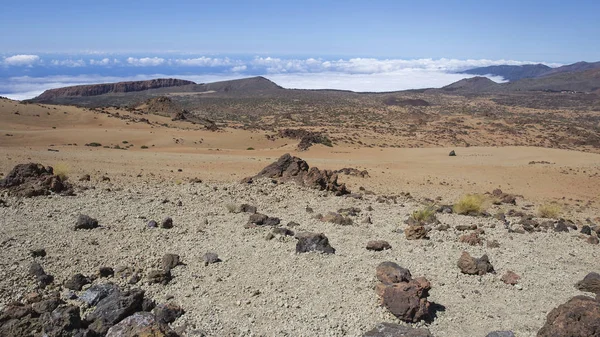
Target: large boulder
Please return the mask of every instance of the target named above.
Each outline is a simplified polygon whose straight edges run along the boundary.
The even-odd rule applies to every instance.
[[[562,337],[566,336],[573,337],[600,337],[600,300],[581,295],[580,296],[575,296],[565,303],[552,310],[547,316],[546,323],[538,332],[537,337]]]
[[[346,188],[345,184],[339,184],[337,180],[339,176],[334,171],[328,170],[321,170],[315,167],[310,168],[307,162],[298,157],[294,157],[289,154],[284,154],[275,162],[269,165],[253,177],[246,178],[241,182],[246,183],[251,183],[254,179],[267,178],[282,182],[293,181],[300,185],[321,190],[331,191],[336,195],[341,195],[350,194],[350,191]]]
[[[16,165],[6,177],[0,180],[0,189],[7,189],[11,195],[19,197],[31,197],[43,195],[47,195],[54,193],[65,195],[73,195],[73,187],[60,176],[54,175],[52,166],[44,167],[43,165],[34,163]]]
[[[597,294],[600,294],[600,274],[593,272],[587,274],[581,281],[577,282],[575,286],[579,290],[585,292],[589,292]]]
[[[92,322],[90,329],[99,334],[105,334],[110,327],[138,311],[142,310],[142,305],[144,297],[144,291],[140,289],[133,289],[125,292],[115,291],[98,302],[95,309],[86,319],[87,321]]]

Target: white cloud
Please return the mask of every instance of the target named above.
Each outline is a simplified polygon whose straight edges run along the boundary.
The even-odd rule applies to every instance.
[[[102,66],[106,66],[110,64],[111,62],[112,61],[108,58],[104,58],[100,60],[90,59],[89,63],[91,64],[89,65]]]
[[[84,60],[75,60],[67,59],[65,60],[52,60],[51,63],[53,66],[57,66],[76,67],[82,67],[86,66],[86,64]]]
[[[159,66],[165,63],[165,59],[156,57],[150,58],[151,57],[140,58],[136,58],[131,57],[127,58],[127,63],[134,66]]]
[[[189,66],[208,67],[212,67],[227,66],[241,64],[242,62],[238,60],[232,60],[228,58],[215,58],[207,57],[201,56],[203,57],[196,58],[180,59],[176,59],[170,60],[170,64],[181,66]]]
[[[5,65],[14,66],[30,66],[40,61],[40,57],[37,55],[15,55],[8,57],[4,58],[4,63]]]
[[[231,71],[234,72],[242,72],[246,70],[247,70],[247,66],[245,65],[241,65],[243,66],[236,66],[231,68]]]

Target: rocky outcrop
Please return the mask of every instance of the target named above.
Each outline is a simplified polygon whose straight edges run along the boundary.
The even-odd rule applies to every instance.
[[[542,328],[538,331],[537,337],[557,337],[561,336],[580,337],[600,336],[600,300],[585,296],[575,296],[565,303],[552,310],[547,316],[546,322]]]
[[[0,180],[0,189],[7,189],[11,195],[19,197],[31,197],[55,193],[63,195],[73,195],[73,187],[60,176],[54,175],[52,166],[44,167],[43,165],[34,163],[16,165],[6,177]]]
[[[170,79],[156,79],[144,81],[136,81],[112,83],[74,86],[47,90],[39,96],[33,99],[35,101],[41,102],[63,97],[77,97],[94,96],[112,93],[122,93],[142,91],[152,89],[189,85],[195,83],[190,81],[168,78]]]
[[[332,171],[328,170],[321,170],[315,167],[310,168],[307,162],[298,157],[294,157],[289,154],[284,154],[275,162],[267,166],[254,177],[245,178],[241,183],[251,183],[254,179],[265,178],[269,178],[281,182],[293,181],[300,185],[322,190],[330,191],[338,196],[351,193],[346,187],[345,184],[338,184],[338,175]]]
[[[582,280],[576,283],[575,287],[579,290],[585,292],[589,292],[597,294],[600,294],[600,274],[594,272],[590,272],[592,273],[587,274]]]
[[[278,132],[278,135],[283,138],[299,139],[300,141],[297,147],[299,151],[305,151],[314,144],[320,144],[328,146],[332,146],[331,140],[325,135],[319,132],[315,132],[307,130],[301,129],[283,129]]]
[[[321,233],[302,232],[296,234],[296,238],[298,241],[296,245],[296,253],[302,253],[314,251],[329,254],[334,254],[336,250],[330,245],[328,239],[325,235]]]

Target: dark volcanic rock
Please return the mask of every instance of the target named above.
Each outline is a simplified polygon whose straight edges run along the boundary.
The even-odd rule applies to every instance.
[[[597,294],[600,294],[600,274],[594,272],[590,272],[592,273],[587,274],[582,280],[576,283],[575,287],[579,290],[585,292],[589,292]]]
[[[173,221],[171,217],[167,217],[162,221],[161,226],[162,228],[169,229],[173,227]]]
[[[390,323],[380,323],[375,326],[375,328],[365,333],[362,337],[434,337],[427,329],[423,328],[414,328],[407,326],[403,326],[398,324]]]
[[[240,211],[242,212],[249,213],[253,213],[253,214],[257,212],[257,207],[247,204],[242,204],[240,207]]]
[[[53,174],[53,168],[34,163],[16,165],[6,177],[0,180],[0,189],[8,189],[10,194],[19,197],[31,197],[56,193],[64,195],[73,195],[73,191],[72,186],[60,177]]]
[[[335,250],[329,243],[328,239],[325,235],[321,233],[302,232],[296,234],[296,238],[298,241],[296,245],[296,252],[301,253],[313,251],[316,251],[329,254],[334,254]]]
[[[413,279],[409,270],[400,266],[393,262],[387,261],[379,264],[376,269],[376,276],[379,281],[386,285],[402,282],[407,282]]]
[[[74,230],[83,229],[93,229],[99,227],[98,221],[97,220],[86,215],[80,214],[74,226]]]
[[[169,283],[171,281],[172,277],[170,270],[152,270],[147,274],[147,279],[149,283],[159,283],[165,285]]]
[[[494,268],[489,261],[488,255],[484,255],[480,258],[474,258],[470,256],[467,252],[463,252],[457,263],[457,265],[460,269],[462,273],[472,275],[483,275],[487,273],[494,272]]]
[[[119,292],[119,288],[115,285],[111,283],[107,283],[105,284],[101,284],[95,285],[86,290],[84,293],[79,296],[79,300],[83,301],[85,303],[90,306],[94,306],[103,299],[115,292]]]
[[[281,227],[277,227],[279,228],[273,228],[272,233],[275,234],[283,236],[294,236],[295,234],[293,231],[287,228]],[[288,225],[289,227],[289,224]]]
[[[565,303],[552,310],[547,316],[546,323],[538,332],[537,337],[561,337],[565,336],[574,337],[583,337],[600,336],[600,301],[586,296],[575,296]]]
[[[250,178],[246,178],[241,182],[246,183],[252,182],[253,179],[264,178],[268,178],[283,182],[294,181],[300,185],[323,190],[330,191],[339,196],[351,193],[344,184],[338,184],[338,175],[332,171],[328,170],[320,170],[316,167],[310,168],[308,164],[303,160],[297,157],[293,157],[289,154],[285,154],[275,162],[266,167],[255,176]]]
[[[160,304],[154,309],[154,313],[159,322],[168,324],[169,323],[173,323],[174,321],[185,313],[183,309],[178,305],[173,303],[166,303],[164,304]]]
[[[487,334],[486,337],[515,337],[514,333],[511,331],[494,331]]]
[[[177,337],[178,335],[166,324],[159,321],[153,314],[146,312],[138,312],[124,319],[120,322],[109,329],[106,334],[106,337],[139,337],[143,336],[154,337]]]
[[[82,321],[80,315],[80,309],[75,306],[69,305],[67,306],[62,306],[55,309],[50,313],[44,313],[40,318],[44,327],[45,336],[75,336],[74,331],[79,330],[82,326]]]
[[[341,214],[333,212],[330,212],[324,216],[321,220],[321,221],[326,222],[328,222],[340,225],[352,225],[354,221],[350,218],[346,216],[346,217]]]
[[[32,257],[44,257],[46,256],[46,252],[45,249],[34,249],[30,251]]]
[[[64,283],[64,286],[68,289],[74,290],[76,291],[80,291],[84,285],[91,283],[91,282],[89,278],[79,273],[77,273]]]
[[[140,289],[133,289],[125,292],[115,291],[103,299],[99,301],[95,309],[86,319],[88,322],[94,322],[90,325],[90,329],[100,334],[105,334],[109,327],[116,323],[142,309],[142,304],[144,296],[144,291]]]
[[[390,249],[392,248],[390,244],[386,241],[382,240],[374,240],[368,242],[366,248],[367,250],[380,251]]]
[[[456,154],[455,150],[451,150],[449,154],[449,156],[456,156]]]

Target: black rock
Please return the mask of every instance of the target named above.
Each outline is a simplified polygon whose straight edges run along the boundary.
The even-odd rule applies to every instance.
[[[456,154],[455,150],[451,150],[449,154],[449,156],[456,156]]]
[[[63,284],[66,288],[71,290],[80,291],[84,285],[91,283],[91,280],[87,277],[79,273],[78,273],[70,277],[72,278],[68,280]]]
[[[275,217],[269,217],[264,221],[263,225],[268,226],[276,226],[280,224],[280,219]]]
[[[486,337],[515,337],[515,334],[511,331],[494,331],[487,334]]]
[[[77,306],[70,305],[66,306],[62,306],[55,309],[50,313],[44,313],[40,318],[44,327],[45,336],[70,336],[75,334],[69,334],[68,332],[80,329],[83,324],[80,315],[80,310]]]
[[[296,238],[298,241],[296,245],[296,252],[301,253],[313,251],[318,251],[324,253],[330,254],[334,254],[335,250],[329,243],[328,239],[325,235],[321,233],[302,232],[296,234]]]
[[[91,229],[99,227],[98,221],[86,215],[80,214],[78,218],[74,227],[75,230],[82,229]]]
[[[581,230],[581,233],[588,235],[591,235],[591,231],[592,231],[590,226],[586,225],[584,225]]]
[[[35,258],[36,257],[44,257],[46,256],[46,252],[45,249],[41,248],[42,249],[35,249],[31,250],[31,256]]]
[[[152,228],[157,228],[158,226],[157,222],[155,220],[151,220],[147,223],[147,227]]]
[[[165,218],[161,224],[161,227],[167,229],[169,229],[173,227],[173,222],[172,218],[168,217],[166,218]]]
[[[278,228],[273,228],[272,233],[284,236],[293,236],[295,235],[293,231],[287,228],[281,227],[276,227]]]
[[[257,211],[257,207],[246,204],[242,204],[240,207],[240,211],[243,212],[255,214]]]
[[[133,289],[125,292],[117,291],[113,292],[98,303],[95,309],[86,319],[88,321],[93,323],[88,328],[101,335],[104,335],[112,325],[117,323],[126,317],[131,315],[138,311],[142,310],[142,304],[144,296],[144,291],[140,289]]]
[[[154,313],[159,322],[166,323],[166,324],[173,323],[174,321],[185,313],[183,309],[180,306],[173,303],[167,303],[165,304],[160,304],[154,309]]]
[[[114,275],[114,271],[113,268],[109,267],[100,267],[98,273],[99,276],[102,277],[109,277]]]
[[[36,277],[39,277],[47,274],[45,272],[44,270],[40,264],[36,262],[32,262],[29,266],[28,271],[29,275]]]
[[[116,292],[119,292],[119,287],[111,283],[107,283],[105,284],[101,284],[95,285],[86,290],[79,298],[82,301],[90,306],[94,306],[103,299]]]

